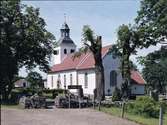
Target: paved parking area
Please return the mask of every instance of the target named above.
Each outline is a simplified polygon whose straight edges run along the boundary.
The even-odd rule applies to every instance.
[[[5,109],[1,109],[1,125],[139,125],[139,124],[123,119],[116,117],[100,112],[96,111],[92,109],[23,109],[13,109],[3,108]]]

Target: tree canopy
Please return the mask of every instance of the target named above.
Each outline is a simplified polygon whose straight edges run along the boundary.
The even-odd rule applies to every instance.
[[[143,0],[141,1],[140,10],[138,11],[138,15],[136,19],[136,23],[139,31],[143,33],[142,36],[143,42],[144,47],[148,47],[151,45],[155,45],[158,43],[163,43],[167,44],[167,9],[167,1],[165,0]]]
[[[54,37],[51,33],[46,30],[46,24],[43,18],[41,16],[40,18],[40,13],[38,8],[29,7],[25,5],[21,4],[22,3],[18,0],[15,0],[11,1],[1,1],[0,12],[1,10],[0,21],[1,32],[0,51],[0,59],[4,61],[0,61],[0,74],[1,90],[7,91],[5,93],[5,95],[9,95],[12,88],[12,80],[14,76],[18,74],[19,68],[23,67],[24,66],[28,69],[32,69],[38,65],[41,70],[46,71],[49,69],[48,63],[49,63],[50,56],[52,52],[53,43]]]
[[[160,50],[153,52],[149,54],[145,57],[141,57],[140,56],[139,61],[144,67],[142,72],[145,80],[146,80],[147,84],[146,89],[148,90],[146,91],[155,90],[160,93],[165,93],[167,90],[166,91],[167,83],[167,53],[166,55],[167,51],[167,48],[163,46]]]
[[[39,73],[35,72],[31,72],[27,75],[26,79],[29,83],[30,81],[30,86],[32,89],[36,89],[43,88],[43,86],[44,86],[42,77]]]

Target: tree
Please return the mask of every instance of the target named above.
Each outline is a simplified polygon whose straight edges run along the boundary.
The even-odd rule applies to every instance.
[[[138,59],[139,61],[144,67],[142,72],[145,79],[147,83],[146,86],[147,92],[152,91],[157,91],[160,95],[160,93],[162,94],[166,93],[167,85],[167,66],[167,54],[166,56],[167,51],[167,47],[162,46],[160,50],[154,52],[149,54],[145,57],[141,57]]]
[[[33,90],[41,88],[42,89],[44,85],[43,82],[42,77],[39,73],[35,72],[31,72],[27,75],[26,79],[29,83],[30,81],[30,88],[34,89]]]
[[[38,65],[41,70],[46,71],[49,69],[48,63],[49,63],[50,56],[52,52],[52,48],[53,44],[54,36],[49,32],[45,29],[46,24],[43,18],[40,17],[39,9],[36,9],[32,7],[27,7],[26,5],[22,5],[19,0],[16,0],[12,1],[2,1],[1,4],[0,8],[1,12],[0,19],[1,19],[0,23],[1,31],[0,52],[0,59],[4,61],[0,61],[0,74],[1,90],[3,90],[2,94],[2,98],[5,100],[7,99],[11,91],[13,86],[12,84],[14,76],[18,74],[19,68],[23,67],[24,66],[28,69],[32,69]]]
[[[144,47],[148,47],[151,45],[155,45],[158,43],[160,43],[167,44],[167,24],[167,8],[166,10],[167,5],[167,1],[165,0],[142,0],[141,3],[140,10],[138,11],[138,15],[136,19],[136,24],[138,25],[138,29],[142,34],[143,43]]]
[[[104,85],[104,69],[103,65],[101,52],[102,48],[102,43],[101,36],[99,36],[95,37],[94,34],[93,30],[87,25],[86,24],[83,28],[83,40],[82,38],[83,42],[83,46],[80,50],[79,52],[75,53],[75,56],[79,56],[84,52],[90,51],[93,55],[95,62],[95,66],[96,82],[96,88],[97,100],[99,101],[99,105],[100,107],[100,102],[105,98]]]
[[[112,52],[113,56],[118,56],[120,57],[121,65],[120,67],[123,80],[122,87],[122,96],[126,98],[130,95],[130,69],[134,68],[136,68],[132,66],[132,63],[129,58],[130,58],[131,55],[136,53],[136,49],[141,47],[140,46],[142,45],[142,41],[140,39],[140,32],[137,31],[135,27],[132,27],[124,24],[119,27],[117,34],[118,38],[116,46],[115,44],[111,49],[111,54]]]

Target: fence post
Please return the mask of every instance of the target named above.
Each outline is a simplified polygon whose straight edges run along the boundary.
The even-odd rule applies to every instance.
[[[125,106],[125,102],[123,100],[122,106],[121,117],[124,118]]]
[[[95,97],[93,95],[93,107],[95,110]]]
[[[70,102],[71,102],[70,95],[69,93],[69,109],[71,107]]]
[[[79,110],[81,107],[81,98],[79,96]]]
[[[159,125],[163,125],[163,110],[162,105],[160,105],[159,118]]]

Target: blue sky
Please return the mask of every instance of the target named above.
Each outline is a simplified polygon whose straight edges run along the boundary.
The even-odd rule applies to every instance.
[[[116,34],[118,27],[122,24],[127,24],[131,23],[132,24],[134,23],[134,19],[137,15],[137,10],[139,10],[140,5],[140,1],[138,0],[113,0],[109,1],[23,1],[22,3],[36,7],[36,8],[40,8],[40,15],[44,18],[47,25],[47,30],[54,34],[56,38],[56,40],[58,40],[60,36],[60,30],[61,26],[65,19],[64,18],[64,13],[66,13],[66,21],[68,24],[71,30],[71,37],[78,47],[82,46],[81,45],[82,31],[83,25],[90,25],[91,27],[97,35],[101,35],[103,40],[103,45],[107,45],[115,43],[117,38],[117,34]],[[138,55],[130,57],[135,63],[136,61],[135,56],[142,55],[146,55],[146,54],[159,48],[160,47],[151,47],[148,49],[140,50],[138,54]],[[22,69],[20,73],[24,76],[26,75],[25,70],[26,69]],[[43,74],[44,78],[47,75]]]
[[[24,1],[23,3],[34,6],[35,7],[39,7],[41,15],[45,20],[47,24],[47,29],[54,34],[57,40],[58,40],[60,35],[59,30],[61,26],[64,21],[64,13],[66,13],[66,19],[68,24],[71,29],[71,37],[75,42],[76,44],[80,46],[82,30],[83,25],[90,25],[97,35],[101,35],[103,38],[104,45],[107,44],[112,44],[116,39],[116,32],[119,25],[124,24],[133,23],[133,19],[136,17],[137,13],[136,11],[139,9],[139,3],[141,3],[137,0],[117,0],[112,1],[89,1],[91,2],[85,1],[68,1],[70,2],[64,1]]]

